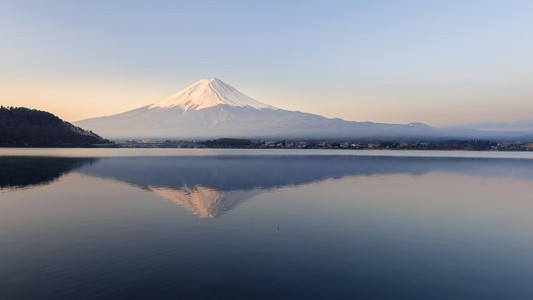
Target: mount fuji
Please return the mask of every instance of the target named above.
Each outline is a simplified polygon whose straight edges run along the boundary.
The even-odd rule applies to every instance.
[[[397,124],[346,121],[338,118],[331,119],[313,114],[280,109],[250,98],[217,78],[209,78],[200,80],[184,90],[151,104],[129,111],[114,115],[83,120],[73,123],[77,126],[96,132],[107,138],[177,138],[258,137],[307,138],[401,138],[441,137],[445,136],[456,137],[470,135],[479,136],[481,131],[464,131],[436,128],[421,123]]]

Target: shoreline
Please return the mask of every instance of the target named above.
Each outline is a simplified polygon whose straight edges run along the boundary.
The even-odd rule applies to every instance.
[[[458,150],[395,150],[383,149],[373,150],[329,149],[256,149],[202,148],[0,148],[0,156],[6,157],[25,156],[44,156],[67,157],[122,157],[163,156],[267,156],[271,155],[290,156],[352,156],[355,158],[359,156],[390,157],[412,157],[455,158],[485,158],[508,159],[533,159],[533,152],[529,151],[480,151]]]

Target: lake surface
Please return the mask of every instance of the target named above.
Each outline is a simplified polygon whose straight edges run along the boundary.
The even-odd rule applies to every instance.
[[[0,299],[147,299],[294,298],[461,299],[527,299],[533,296],[533,153],[373,151],[309,151],[114,149],[0,149]]]

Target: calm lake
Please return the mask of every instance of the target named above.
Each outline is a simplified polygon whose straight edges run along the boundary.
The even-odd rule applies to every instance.
[[[533,299],[533,153],[389,151],[317,151],[154,149],[0,149],[0,299],[162,299],[285,298],[290,299],[355,298],[400,299]]]

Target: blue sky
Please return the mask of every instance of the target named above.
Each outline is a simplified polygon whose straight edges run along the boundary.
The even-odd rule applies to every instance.
[[[487,120],[504,121],[533,118],[533,1],[21,1],[0,1],[0,104],[45,109],[70,121],[121,112],[154,102],[205,77],[217,77],[255,99],[285,109],[305,111],[349,120],[404,123],[418,121],[436,125],[446,125]]]

